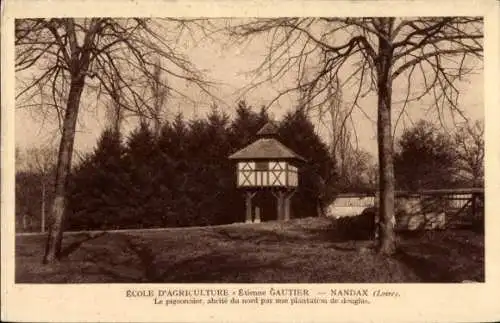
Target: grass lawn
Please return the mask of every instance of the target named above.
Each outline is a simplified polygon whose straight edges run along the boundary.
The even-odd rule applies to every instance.
[[[335,219],[325,218],[308,218],[295,220],[285,223],[272,222],[257,224],[237,224],[215,227],[172,229],[150,232],[87,234],[65,235],[63,248],[64,258],[60,263],[53,265],[41,265],[45,238],[41,236],[22,236],[16,238],[16,283],[196,283],[347,283],[426,282],[460,282],[464,280],[484,281],[484,235],[466,230],[431,231],[399,234],[400,251],[392,257],[379,256],[372,249],[373,242],[366,239],[353,240],[345,236]]]

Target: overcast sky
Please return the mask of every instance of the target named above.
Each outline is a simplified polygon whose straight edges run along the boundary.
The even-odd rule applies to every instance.
[[[206,76],[222,84],[213,91],[223,101],[217,104],[231,115],[233,113],[240,95],[239,91],[250,83],[252,78],[248,72],[259,64],[266,53],[265,42],[260,43],[256,42],[247,47],[237,46],[230,46],[220,39],[216,41],[210,40],[198,42],[186,42],[178,48],[185,52],[198,69],[206,71]],[[52,143],[56,146],[57,140],[57,125],[52,121],[41,117],[29,111],[17,109],[16,114],[16,145],[22,149]],[[373,94],[366,97],[361,101],[362,111],[355,109],[353,114],[359,146],[373,154],[377,153],[376,136],[376,98]],[[480,69],[476,74],[472,75],[466,80],[458,84],[461,96],[460,106],[472,120],[484,118],[483,99],[483,73]],[[76,151],[87,151],[92,149],[105,123],[103,110],[96,112],[83,111],[80,115],[75,147]],[[181,111],[187,116],[203,116],[213,102],[195,91],[191,95],[202,102],[195,104],[170,100],[167,106],[172,115]],[[257,108],[270,102],[285,85],[286,80],[278,84],[267,84],[245,95],[244,99],[251,105]],[[437,115],[434,110],[427,109],[431,101],[429,97],[427,100],[411,104],[408,108],[409,118],[415,121],[422,118],[432,121],[437,121]],[[278,120],[288,110],[293,108],[296,103],[296,97],[288,96],[275,103],[270,109],[271,114]],[[398,95],[403,84],[394,83],[394,97]],[[347,89],[343,95],[347,105],[352,96]],[[401,132],[404,126],[409,124],[407,118],[406,122],[398,124],[397,135]],[[315,120],[320,134],[325,135],[325,129]],[[396,104],[394,108],[396,113],[400,106]],[[134,126],[132,121],[127,128]]]

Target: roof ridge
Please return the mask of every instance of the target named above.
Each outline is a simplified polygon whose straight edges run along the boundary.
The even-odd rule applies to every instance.
[[[261,137],[264,136],[277,136],[278,134],[278,128],[274,122],[269,120],[257,133],[257,136]]]

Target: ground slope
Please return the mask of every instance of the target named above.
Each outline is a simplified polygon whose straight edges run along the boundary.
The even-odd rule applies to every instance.
[[[201,283],[374,283],[397,282],[460,282],[464,280],[484,281],[484,235],[465,230],[456,230],[400,234],[400,250],[394,257],[385,257],[376,254],[372,249],[373,242],[366,239],[352,239],[344,227],[340,228],[337,220],[326,218],[308,218],[289,222],[285,224],[274,222],[258,224],[237,224],[224,226],[121,233],[87,233],[67,235],[64,239],[64,259],[57,265],[41,265],[44,241],[43,236],[21,236],[16,238],[16,283],[148,283],[152,282]]]

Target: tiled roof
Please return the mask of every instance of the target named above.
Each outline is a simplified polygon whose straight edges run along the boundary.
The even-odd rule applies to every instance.
[[[306,161],[304,158],[297,154],[277,140],[273,138],[261,138],[231,155],[228,159],[236,159],[234,160],[243,159],[293,159],[302,161]]]

